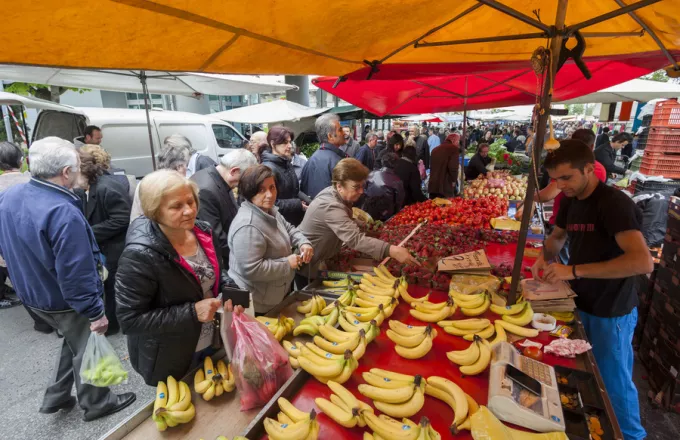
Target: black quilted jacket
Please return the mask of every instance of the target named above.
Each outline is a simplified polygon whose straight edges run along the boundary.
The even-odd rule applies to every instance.
[[[148,385],[156,386],[158,381],[165,380],[170,375],[178,379],[184,376],[190,367],[200,334],[202,325],[197,319],[194,304],[203,299],[202,288],[193,274],[181,266],[177,261],[178,255],[157,224],[145,217],[139,217],[131,224],[127,235],[125,248],[120,259],[115,285],[118,320],[127,339],[131,365],[144,379]],[[203,231],[212,234],[214,243],[218,243],[207,222],[196,221],[196,225]],[[226,274],[220,270],[220,289],[227,281]],[[222,264],[220,245],[215,247],[218,264]]]

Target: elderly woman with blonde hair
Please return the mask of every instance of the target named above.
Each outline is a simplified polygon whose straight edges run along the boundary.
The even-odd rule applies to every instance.
[[[139,193],[143,216],[133,220],[127,235],[126,246],[120,259],[115,286],[118,318],[127,340],[131,364],[150,386],[170,376],[180,378],[205,357],[215,352],[220,342],[219,329],[215,321],[216,313],[221,307],[221,300],[217,298],[228,281],[223,274],[221,250],[208,223],[196,220],[199,202],[197,185],[176,171],[160,170],[146,176],[140,183]],[[230,312],[233,308],[230,300],[225,303],[225,311]]]

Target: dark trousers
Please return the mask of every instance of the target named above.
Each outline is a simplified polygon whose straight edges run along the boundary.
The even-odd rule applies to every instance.
[[[120,327],[116,315],[115,286],[115,278],[117,271],[117,267],[109,270],[108,277],[104,283],[104,296],[105,314],[109,322],[109,325],[107,334],[111,334],[119,331]]]
[[[35,309],[33,312],[55,329],[60,331],[64,336],[61,350],[52,376],[49,380],[43,401],[43,408],[47,408],[57,406],[67,401],[71,396],[71,390],[75,382],[77,398],[79,405],[87,414],[91,412],[96,414],[108,411],[116,406],[118,397],[106,387],[96,387],[81,383],[79,374],[83,357],[90,334],[90,324],[89,319],[73,311],[50,313]]]

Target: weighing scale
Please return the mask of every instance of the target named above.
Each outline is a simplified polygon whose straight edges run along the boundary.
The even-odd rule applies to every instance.
[[[493,347],[490,369],[488,407],[499,419],[505,421],[540,432],[565,432],[565,423],[554,367],[524,356],[511,344],[506,342],[500,342]]]

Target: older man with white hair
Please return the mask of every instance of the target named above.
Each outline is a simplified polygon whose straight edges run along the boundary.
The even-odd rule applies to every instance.
[[[78,154],[72,143],[56,137],[48,137],[34,142],[28,154],[32,177],[28,183],[16,185],[0,194],[0,254],[6,261],[10,276],[20,299],[41,318],[64,336],[59,361],[45,393],[40,413],[52,413],[73,407],[77,401],[70,394],[75,381],[78,404],[85,411],[84,420],[89,421],[114,413],[130,405],[135,399],[135,393],[115,395],[107,388],[82,384],[79,373],[90,332],[104,335],[109,324],[104,312],[103,285],[100,275],[102,264],[100,252],[93,233],[83,213],[80,199],[71,191],[78,178],[80,163]]]
[[[223,268],[228,269],[229,258],[228,235],[229,227],[239,208],[232,190],[238,185],[241,175],[249,168],[257,165],[257,159],[251,152],[244,149],[237,149],[229,152],[222,157],[218,166],[204,169],[195,174],[190,178],[199,186],[199,210],[197,218],[209,223],[214,233],[218,237],[223,259]]]
[[[267,145],[267,133],[263,131],[258,131],[253,133],[250,138],[248,144],[248,150],[255,155],[256,159],[260,162],[259,151],[260,147],[264,144]]]

